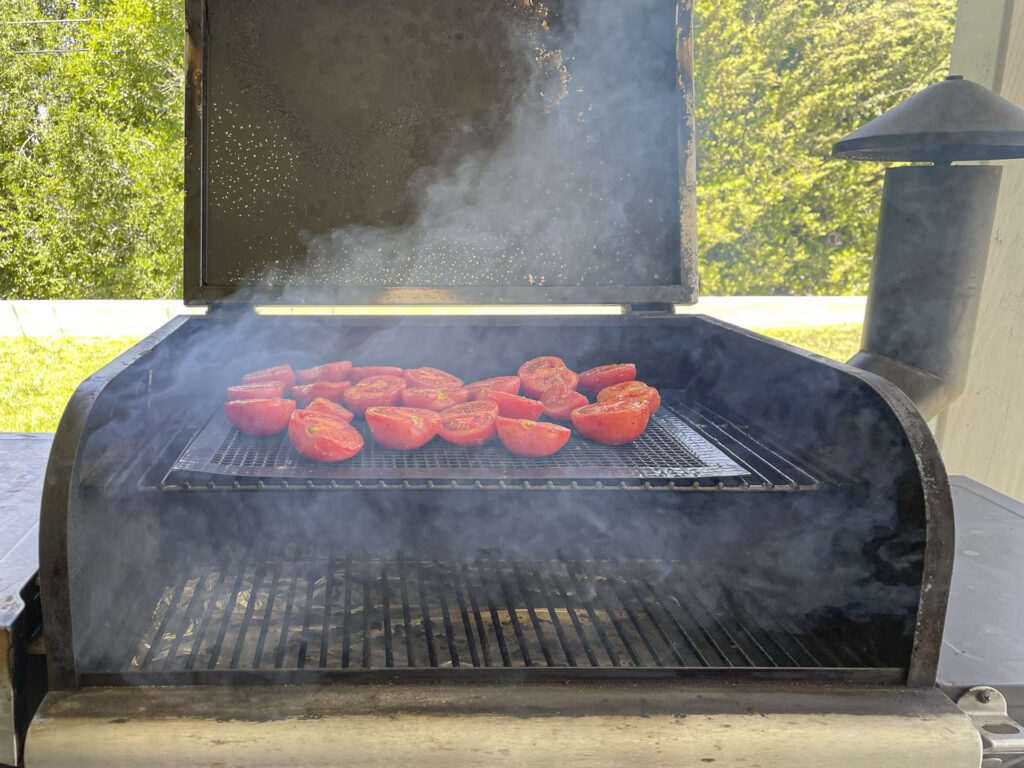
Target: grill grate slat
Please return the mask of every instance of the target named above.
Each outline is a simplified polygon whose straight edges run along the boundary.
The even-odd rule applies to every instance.
[[[858,638],[837,638],[834,628],[799,632],[792,619],[781,619],[751,595],[733,590],[700,591],[667,577],[673,566],[663,561],[514,561],[483,554],[471,559],[432,559],[407,553],[393,559],[359,555],[319,556],[309,553],[289,553],[289,557],[228,558],[227,565],[183,564],[181,577],[164,589],[156,607],[136,606],[151,618],[130,643],[131,656],[109,651],[98,655],[94,672],[159,673],[246,670],[527,667],[749,668],[822,666],[875,667]]]

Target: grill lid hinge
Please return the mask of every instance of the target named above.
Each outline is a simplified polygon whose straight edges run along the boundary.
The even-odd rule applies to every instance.
[[[656,316],[671,315],[675,313],[674,306],[671,302],[637,302],[625,304],[625,314],[629,316]]]
[[[1007,703],[1001,692],[989,686],[976,686],[962,693],[956,701],[958,708],[966,714],[978,730],[981,737],[983,749],[982,768],[1007,768],[1024,765],[1024,728],[1008,716]]]

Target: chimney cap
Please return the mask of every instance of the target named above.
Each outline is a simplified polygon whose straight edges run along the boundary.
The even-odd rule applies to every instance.
[[[832,156],[855,160],[951,163],[960,160],[998,160],[1024,157],[1024,111],[983,86],[958,75],[951,76],[924,89],[842,139],[833,146]]]

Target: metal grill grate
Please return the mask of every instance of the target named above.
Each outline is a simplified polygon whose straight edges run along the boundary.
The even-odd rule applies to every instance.
[[[569,667],[701,667],[880,667],[839,638],[822,639],[800,631],[747,598],[720,592],[697,592],[672,579],[673,565],[662,561],[628,562],[562,560],[518,561],[485,557],[443,560],[407,556],[390,559],[356,555],[317,558],[296,553],[275,559],[241,558],[224,568],[193,567],[165,591],[131,643],[128,657],[105,654],[94,671],[119,673],[248,670]]]
[[[493,481],[602,479],[607,480],[652,480],[747,477],[755,473],[706,436],[685,417],[686,408],[675,393],[666,393],[665,405],[637,440],[626,446],[607,446],[585,440],[574,433],[565,448],[549,458],[528,458],[514,456],[496,442],[477,448],[456,447],[437,438],[416,451],[393,451],[375,444],[362,420],[355,423],[367,439],[364,449],[349,461],[336,464],[321,464],[306,460],[294,452],[286,433],[268,437],[249,437],[233,429],[221,412],[217,412],[187,445],[164,478],[163,487],[176,486],[184,474],[244,478],[284,479]],[[805,476],[801,473],[797,482],[806,484]]]

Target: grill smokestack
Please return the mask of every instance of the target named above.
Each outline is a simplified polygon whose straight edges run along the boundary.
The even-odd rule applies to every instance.
[[[978,84],[954,75],[921,91],[835,144],[832,155],[849,159],[935,163],[933,167],[901,167],[886,169],[873,269],[860,351],[849,362],[853,365],[881,375],[905,391],[927,420],[935,416],[963,391],[983,281],[1001,174],[1000,166],[952,166],[953,161],[992,160],[1024,157],[1024,111]]]

